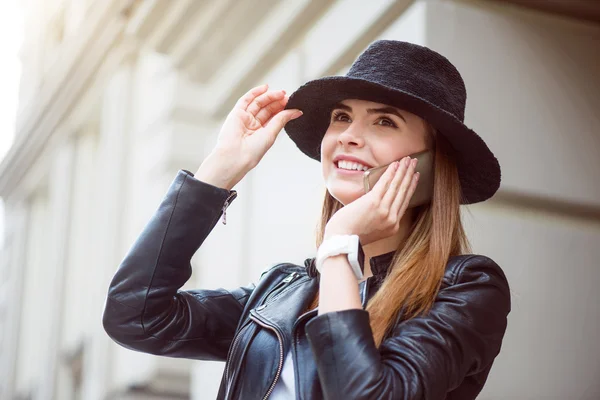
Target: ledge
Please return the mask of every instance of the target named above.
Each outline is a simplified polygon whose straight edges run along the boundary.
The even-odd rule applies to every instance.
[[[104,2],[97,2],[96,9],[92,9],[85,25],[70,48],[64,49],[65,57],[53,67],[43,79],[47,82],[35,96],[35,100],[22,111],[25,115],[19,116],[18,120],[23,122],[16,127],[15,141],[0,164],[0,196],[5,197],[16,187],[30,169],[61,122],[69,113],[83,93],[83,90],[95,74],[115,42],[121,37],[125,24],[126,16],[131,6],[116,0]]]

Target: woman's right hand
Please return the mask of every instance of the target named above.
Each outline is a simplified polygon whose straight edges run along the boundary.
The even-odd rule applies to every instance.
[[[284,110],[288,99],[283,90],[269,92],[267,84],[252,89],[239,99],[232,110],[227,116],[218,136],[216,146],[195,175],[199,179],[223,187],[230,189],[248,172],[257,165],[274,143],[279,133],[288,121],[299,117],[303,114],[297,109]]]

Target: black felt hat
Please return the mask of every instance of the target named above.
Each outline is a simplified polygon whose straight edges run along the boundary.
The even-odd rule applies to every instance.
[[[303,111],[303,116],[286,123],[285,130],[301,151],[313,159],[320,161],[320,144],[330,122],[330,114],[335,104],[346,99],[360,99],[391,105],[419,116],[431,124],[445,137],[455,150],[463,199],[461,204],[470,204],[480,202],[492,197],[499,187],[501,179],[501,173],[498,161],[481,137],[463,123],[466,99],[466,88],[459,72],[447,58],[429,48],[411,43],[391,40],[379,40],[374,42],[359,56],[345,76],[331,76],[309,81],[294,92],[286,105],[287,109],[297,108]]]

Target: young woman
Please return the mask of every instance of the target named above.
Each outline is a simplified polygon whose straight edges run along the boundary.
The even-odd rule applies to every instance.
[[[154,216],[124,258],[110,285],[103,317],[104,327],[113,340],[130,349],[166,356],[226,361],[218,399],[474,399],[482,389],[502,342],[511,305],[509,286],[501,268],[487,256],[471,254],[460,218],[460,205],[484,201],[494,195],[500,184],[500,165],[481,138],[463,124],[466,93],[460,74],[445,57],[425,47],[398,41],[376,41],[360,56],[346,76],[328,77],[306,83],[288,98],[283,91],[269,91],[266,85],[254,88],[240,99],[226,119],[213,152],[203,162],[196,174],[180,169]],[[191,275],[190,259],[222,216],[237,194],[232,188],[258,164],[284,125],[289,136],[306,155],[321,162],[326,191],[317,242],[317,257],[309,258],[301,265],[282,263],[265,270],[256,284],[229,290],[179,290]],[[431,172],[432,180],[419,188],[431,193],[426,202],[410,203],[420,181],[416,168]],[[366,170],[387,165],[383,174],[366,193],[362,178]],[[432,153],[431,164],[418,166],[410,155]]]

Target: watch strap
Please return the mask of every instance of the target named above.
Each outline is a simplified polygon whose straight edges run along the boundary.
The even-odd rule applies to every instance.
[[[364,253],[358,235],[335,235],[325,240],[319,247],[315,263],[316,268],[321,274],[324,260],[329,257],[342,254],[346,254],[348,261],[357,280],[361,280],[364,276]]]

